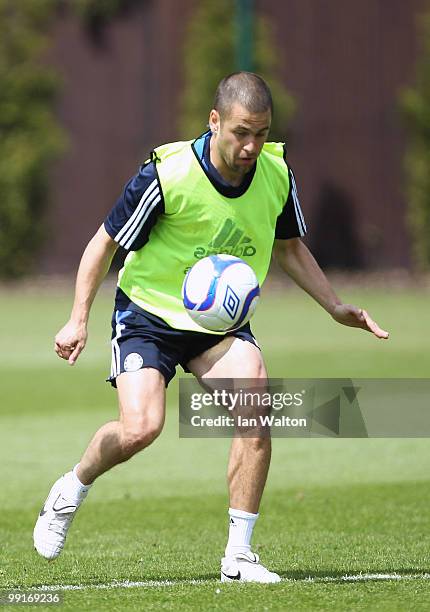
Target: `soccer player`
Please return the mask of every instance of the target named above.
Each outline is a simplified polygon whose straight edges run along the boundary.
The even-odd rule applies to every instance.
[[[126,185],[121,196],[84,251],[77,275],[75,297],[70,319],[55,337],[55,352],[73,366],[87,342],[87,323],[92,303],[119,244],[129,252],[119,276],[112,322],[112,366],[109,380],[119,394],[119,419],[102,426],[95,434],[77,465],[55,482],[41,511],[34,530],[34,544],[39,554],[52,560],[60,554],[73,518],[95,480],[102,474],[150,445],[162,431],[165,413],[165,389],[174,375],[178,364],[201,380],[213,378],[237,378],[266,379],[267,375],[263,359],[249,324],[227,334],[204,331],[189,318],[182,305],[181,288],[185,273],[198,259],[213,253],[228,253],[240,256],[253,267],[261,284],[266,276],[272,254],[285,272],[308,293],[339,323],[372,332],[379,339],[389,335],[377,325],[364,310],[341,302],[301,238],[306,232],[305,221],[300,207],[294,175],[286,160],[285,147],[282,143],[267,143],[273,108],[270,90],[262,78],[253,73],[239,72],[228,76],[220,82],[209,118],[209,130],[194,141],[171,143],[155,149],[149,159]],[[265,568],[251,548],[251,538],[268,472],[271,454],[270,437],[235,437],[232,442],[228,467],[229,505],[229,533],[221,568],[221,581],[278,582],[281,577]]]

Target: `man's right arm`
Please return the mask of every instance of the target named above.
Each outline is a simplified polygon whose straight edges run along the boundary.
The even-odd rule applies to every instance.
[[[87,336],[87,326],[90,310],[97,291],[108,271],[114,254],[118,247],[117,243],[111,238],[102,225],[87,246],[82,256],[77,275],[74,302],[70,318],[66,324],[58,333],[55,338],[55,350],[59,357],[68,360],[69,365],[73,365],[86,344]]]

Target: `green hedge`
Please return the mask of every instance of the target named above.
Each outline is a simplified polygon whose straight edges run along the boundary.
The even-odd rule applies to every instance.
[[[407,184],[408,210],[407,217],[409,226],[411,231],[413,260],[416,268],[422,271],[430,269],[430,7],[428,12],[420,17],[420,32],[422,39],[422,52],[417,64],[415,85],[402,93],[401,104],[407,120],[408,136],[408,146],[405,161]]]
[[[65,142],[63,134],[55,119],[53,108],[59,86],[59,80],[54,71],[41,61],[48,40],[47,33],[55,4],[50,0],[0,0],[0,276],[5,279],[20,276],[34,270],[35,255],[43,240],[45,224],[44,216],[48,200],[49,186],[49,169],[51,162],[62,150]]]

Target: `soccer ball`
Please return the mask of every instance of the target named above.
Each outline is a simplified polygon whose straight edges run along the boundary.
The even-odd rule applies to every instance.
[[[253,269],[240,258],[225,254],[207,256],[195,263],[186,276],[182,288],[182,294],[184,306],[187,312],[196,323],[207,330],[225,332],[236,329],[244,325],[252,316],[256,308],[260,293],[259,283]]]

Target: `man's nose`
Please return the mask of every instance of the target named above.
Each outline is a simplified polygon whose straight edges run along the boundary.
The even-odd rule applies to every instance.
[[[255,140],[254,139],[250,139],[246,144],[243,149],[247,152],[246,153],[251,155],[255,154],[258,148],[258,146]]]

